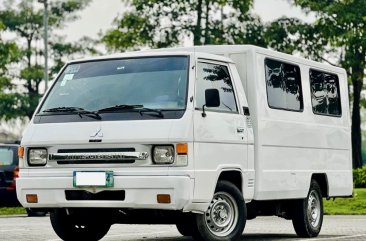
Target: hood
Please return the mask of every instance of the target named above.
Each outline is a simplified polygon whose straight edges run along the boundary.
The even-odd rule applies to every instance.
[[[192,138],[192,122],[189,113],[180,119],[135,120],[131,121],[116,121],[84,122],[55,123],[29,124],[24,133],[21,145],[26,146],[41,146],[61,145],[65,144],[70,145],[87,144],[91,142],[96,142],[100,140],[103,144],[112,143],[110,144],[121,143],[166,143],[180,141],[187,141]]]

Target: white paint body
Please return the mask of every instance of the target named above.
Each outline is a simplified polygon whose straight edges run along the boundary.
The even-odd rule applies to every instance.
[[[133,147],[138,151],[150,152],[149,159],[125,165],[105,164],[94,167],[86,165],[58,165],[49,161],[45,167],[29,167],[26,160],[27,150],[24,158],[20,160],[20,177],[17,181],[17,195],[23,206],[44,208],[65,207],[99,207],[169,209],[196,212],[204,212],[212,198],[218,178],[223,171],[232,170],[240,172],[242,177],[242,192],[246,201],[264,200],[298,199],[307,197],[312,174],[325,173],[328,183],[328,197],[352,195],[352,174],[350,121],[348,93],[346,74],[344,70],[315,62],[268,50],[251,46],[203,46],[192,48],[177,48],[146,52],[138,52],[99,58],[100,59],[137,57],[135,56],[186,55],[190,57],[188,94],[186,111],[182,118],[171,120],[165,119],[130,121],[110,121],[42,124],[34,124],[32,120],[24,133],[21,145],[26,149],[30,147],[46,147],[49,153],[56,153],[58,149]],[[207,111],[207,117],[202,117],[202,110],[195,109],[195,99],[196,64],[200,60],[226,65],[229,69],[235,93],[239,113],[233,114]],[[270,108],[267,102],[264,61],[266,57],[280,60],[298,65],[301,70],[302,87],[304,107],[302,112],[284,111]],[[65,199],[65,190],[73,190],[73,171],[114,171],[114,186],[111,190],[126,190],[126,197],[124,201],[69,201]],[[342,116],[338,118],[316,115],[312,111],[309,77],[309,68],[314,68],[338,75],[341,95]],[[188,165],[179,167],[172,165],[151,165],[151,146],[155,144],[176,144],[188,143]],[[103,143],[89,143],[90,135],[98,129],[103,131]],[[158,204],[156,198],[156,194],[170,194],[172,202],[168,204]],[[38,203],[27,203],[25,194],[38,194]],[[112,188],[83,188],[91,192],[98,192]],[[243,107],[249,107],[250,117],[244,116]],[[244,128],[244,132],[237,132],[238,128]]]

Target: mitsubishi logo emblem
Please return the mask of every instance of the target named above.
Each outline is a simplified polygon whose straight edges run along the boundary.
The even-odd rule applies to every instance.
[[[89,136],[91,137],[103,137],[102,129],[100,128],[98,129]]]

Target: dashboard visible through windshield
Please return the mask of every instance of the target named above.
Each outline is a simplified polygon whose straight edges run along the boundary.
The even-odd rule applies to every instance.
[[[35,122],[57,122],[80,121],[111,120],[132,119],[179,118],[183,115],[186,107],[188,80],[188,56],[166,56],[162,57],[151,57],[105,60],[69,64],[61,74],[36,115]]]

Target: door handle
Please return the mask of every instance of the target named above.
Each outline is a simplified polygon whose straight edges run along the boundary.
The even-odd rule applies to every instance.
[[[244,131],[244,127],[237,127],[237,133],[243,133]]]

